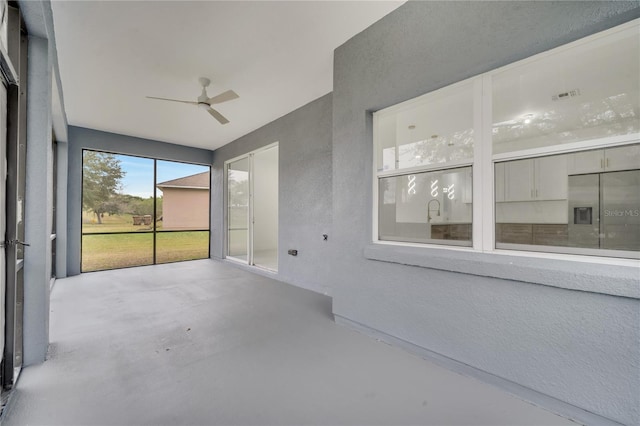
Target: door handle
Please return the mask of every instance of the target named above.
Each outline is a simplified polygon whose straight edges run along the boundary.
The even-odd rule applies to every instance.
[[[29,246],[31,245],[27,243],[16,239],[12,240],[8,240],[1,242],[0,243],[0,247],[9,247],[13,246],[17,244],[24,246]]]

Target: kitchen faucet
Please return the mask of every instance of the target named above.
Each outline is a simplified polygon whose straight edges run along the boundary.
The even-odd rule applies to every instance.
[[[436,211],[436,216],[440,216],[440,204],[439,200],[435,199],[431,199],[428,203],[427,207],[428,211],[427,221],[430,222],[432,218],[431,213],[433,211]],[[436,202],[437,204],[437,209],[433,210],[432,211],[431,205],[432,202]]]

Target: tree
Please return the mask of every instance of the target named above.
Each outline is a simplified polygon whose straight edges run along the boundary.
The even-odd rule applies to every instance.
[[[127,194],[117,194],[112,196],[110,200],[107,204],[109,206],[113,205],[112,211],[107,209],[103,211],[113,214],[118,214],[122,213],[134,215],[153,215],[154,197],[142,198],[143,197]],[[163,199],[161,195],[155,198],[156,208],[156,212],[155,217],[160,218],[162,215],[162,205]]]
[[[95,213],[97,217],[98,223],[102,224],[102,214],[113,209],[114,203],[117,195],[117,191],[121,188],[121,181],[125,174],[121,167],[121,161],[113,154],[90,151],[85,151],[83,157],[83,207]]]
[[[228,184],[228,188],[229,206],[235,207],[248,206],[248,174],[245,172],[232,171],[229,177]]]

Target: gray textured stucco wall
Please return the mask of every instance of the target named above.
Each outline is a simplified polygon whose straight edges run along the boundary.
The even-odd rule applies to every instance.
[[[57,160],[57,190],[56,195],[57,199],[56,206],[56,257],[55,272],[56,278],[63,278],[67,276],[67,231],[67,205],[68,151],[68,142],[57,142],[57,152],[55,153]]]
[[[53,162],[51,107],[51,85],[52,59],[48,39],[32,36],[29,39],[28,53],[27,106],[27,139],[25,205],[25,241],[31,245],[25,248],[24,263],[24,287],[23,362],[25,366],[43,362],[47,353],[49,341],[49,303],[51,268],[51,242],[53,194],[52,176]]]
[[[89,149],[144,157],[211,165],[212,153],[211,151],[117,134],[79,127],[69,126],[68,133],[69,140],[68,145],[67,237],[67,275],[72,276],[80,273],[80,263],[82,183],[82,149]]]
[[[279,266],[276,279],[325,294],[330,293],[331,287],[327,276],[330,268],[328,261],[330,242],[322,240],[322,234],[328,234],[331,241],[332,187],[331,179],[332,95],[328,94],[219,149],[214,152],[214,166],[212,172],[212,230],[211,251],[212,257],[221,258],[224,254],[225,230],[224,191],[224,162],[275,142],[279,142],[279,231],[278,246]],[[287,254],[287,249],[296,249],[300,252],[296,258]]]
[[[333,132],[333,231],[330,282],[333,286],[334,312],[338,317],[350,320],[621,423],[640,424],[640,384],[638,368],[640,361],[640,305],[638,299],[538,285],[534,276],[526,282],[459,273],[460,268],[450,267],[454,272],[428,267],[429,262],[411,261],[412,266],[374,260],[382,250],[401,257],[393,248],[371,249],[372,191],[372,125],[371,112],[639,17],[638,2],[409,2],[339,47],[334,55]],[[502,268],[496,276],[518,277],[518,262],[493,262],[495,254],[477,258],[487,269]],[[579,289],[586,276],[580,271],[594,266],[578,262],[566,262],[563,268]],[[629,270],[624,284],[612,266],[599,268],[610,288],[629,284]],[[439,251],[453,264],[467,260],[452,251]],[[524,257],[519,265],[528,265]],[[549,275],[541,268],[540,275]],[[535,275],[529,267],[528,276]]]

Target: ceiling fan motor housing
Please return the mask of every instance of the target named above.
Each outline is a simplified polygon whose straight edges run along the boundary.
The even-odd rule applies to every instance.
[[[204,104],[209,105],[207,101],[208,101],[209,98],[205,87],[203,87],[201,95],[197,98],[199,105]]]

